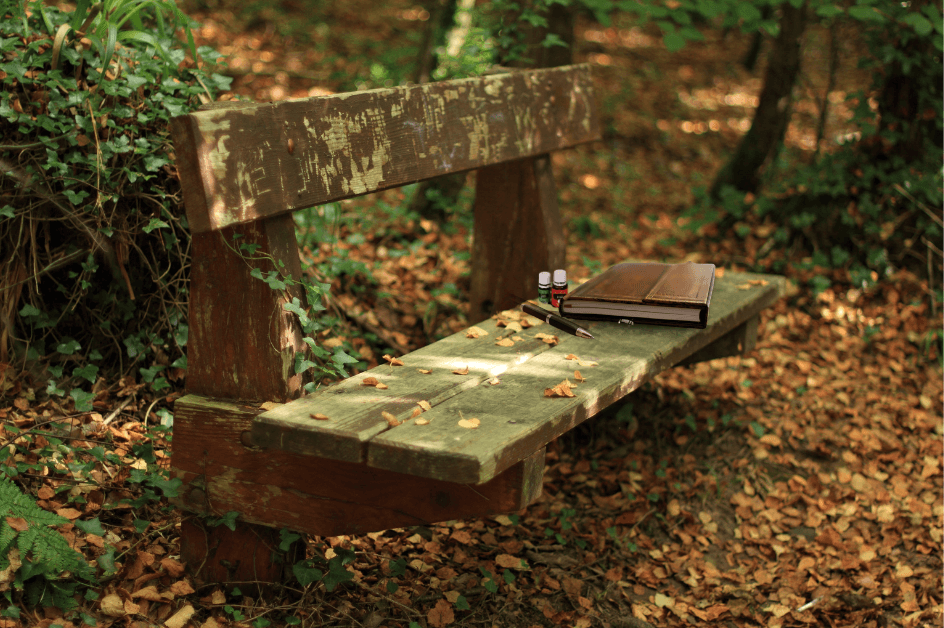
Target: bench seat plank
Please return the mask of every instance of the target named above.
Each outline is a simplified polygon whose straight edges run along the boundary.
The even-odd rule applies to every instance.
[[[729,272],[716,280],[707,329],[638,325],[628,326],[594,322],[587,323],[596,340],[579,339],[542,325],[514,335],[525,339],[509,348],[501,365],[483,357],[499,348],[493,343],[496,334],[473,340],[460,333],[404,357],[407,367],[378,367],[313,396],[302,398],[258,416],[253,424],[253,444],[342,459],[356,450],[371,467],[453,482],[478,484],[485,482],[608,405],[639,387],[643,382],[719,340],[724,341],[784,294],[785,284],[783,277]],[[413,418],[392,429],[380,414],[386,408],[403,421],[421,398],[429,401],[433,408],[420,416],[430,423],[418,426]],[[345,390],[338,414],[355,414],[353,423],[312,420],[311,413],[329,413],[333,388]],[[575,383],[573,370],[580,370],[587,381],[576,386],[574,398],[545,398],[542,392],[568,378]],[[464,356],[473,351],[481,363],[474,377],[452,375],[449,365],[465,363]],[[359,385],[367,375],[392,383],[386,392]],[[437,364],[450,387],[416,371]],[[560,344],[550,349],[533,336],[539,332],[558,334]],[[583,367],[564,357],[572,353],[599,366]],[[458,427],[459,419],[480,419],[477,430]],[[478,325],[496,332],[495,320]],[[500,384],[492,385],[487,381],[498,374]],[[449,382],[450,377],[466,377],[461,383]],[[767,281],[766,285],[750,284],[751,279]],[[362,411],[352,411],[352,404],[364,406]]]
[[[491,319],[479,324],[479,328],[488,334],[478,338],[469,338],[466,329],[403,357],[404,366],[381,365],[329,387],[260,414],[252,426],[253,445],[359,463],[366,459],[366,442],[390,427],[382,412],[388,412],[401,421],[407,420],[422,400],[434,406],[499,374],[551,347],[547,343],[532,337],[509,348],[495,344],[499,337],[511,333]],[[388,387],[381,389],[362,383],[370,376]],[[324,415],[328,420],[313,419],[311,415]],[[452,371],[468,369],[468,373],[460,375]],[[547,325],[537,328],[547,330]]]
[[[601,127],[595,107],[590,67],[585,64],[551,69],[511,73],[249,106],[239,103],[227,108],[213,107],[172,119],[171,128],[189,225],[195,233],[259,219],[446,174],[537,155],[600,138]]]
[[[498,386],[481,386],[446,401],[423,415],[429,425],[416,425],[414,421],[377,435],[368,445],[368,465],[383,469],[395,469],[413,475],[471,483],[483,482],[632,391],[647,380],[743,324],[778,299],[783,292],[784,279],[772,276],[736,273],[727,273],[715,283],[707,329],[644,325],[624,325],[590,322],[588,326],[595,340],[583,339],[561,333],[559,345],[506,372]],[[543,397],[544,390],[566,379],[576,384],[573,397]],[[477,429],[464,429],[457,424],[461,417],[480,419]],[[598,362],[598,366],[584,367],[564,357],[572,353],[582,360]],[[573,371],[579,370],[588,381],[577,384]],[[746,284],[751,279],[766,279],[767,286]]]

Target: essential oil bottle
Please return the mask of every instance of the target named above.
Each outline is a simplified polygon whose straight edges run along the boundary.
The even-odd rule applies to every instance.
[[[567,283],[567,277],[566,270],[562,269],[558,269],[554,271],[553,278],[553,283],[551,289],[551,305],[556,308],[560,306],[560,300],[566,296],[568,288]]]
[[[547,304],[551,304],[551,272],[544,271],[539,273],[538,284],[538,299],[540,303]]]

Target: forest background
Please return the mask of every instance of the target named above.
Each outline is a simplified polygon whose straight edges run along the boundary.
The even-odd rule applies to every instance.
[[[0,1],[0,277],[0,396],[4,464],[0,488],[1,625],[330,625],[669,626],[940,625],[942,620],[941,27],[940,2],[667,0],[513,3],[217,2],[121,1],[56,5]],[[212,99],[278,100],[477,74],[496,65],[556,64],[562,57],[594,64],[605,124],[604,141],[553,156],[568,240],[568,271],[578,281],[626,258],[706,261],[723,267],[785,274],[793,289],[761,322],[761,342],[754,354],[668,371],[621,404],[560,440],[549,455],[543,499],[521,514],[350,537],[308,539],[310,557],[292,568],[296,580],[267,596],[199,584],[179,564],[175,536],[182,514],[167,503],[179,487],[165,473],[172,450],[173,402],[185,387],[189,242],[166,125],[169,119]],[[464,327],[470,241],[470,182],[461,177],[321,207],[296,215],[304,265],[324,300],[310,311],[317,322],[315,352],[299,363],[321,384]],[[216,525],[230,525],[238,513],[221,513]]]

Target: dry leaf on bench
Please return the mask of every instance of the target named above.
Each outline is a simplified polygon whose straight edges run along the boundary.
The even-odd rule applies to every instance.
[[[425,411],[427,411],[431,410],[431,405],[428,401],[424,400],[422,400],[416,403]]]
[[[575,397],[575,396],[571,389],[575,387],[572,383],[565,379],[564,381],[554,387],[545,389],[544,394],[545,397]]]
[[[597,366],[598,364],[597,362],[581,360],[580,358],[573,354],[569,354],[563,359],[568,360],[572,360],[577,361],[580,366],[584,367],[588,367]]]
[[[382,411],[382,416],[387,422],[390,427],[395,427],[400,425],[401,423],[394,415],[386,411]]]
[[[514,341],[510,338],[505,337],[499,340],[494,344],[505,347],[511,347],[515,345]]]
[[[547,344],[554,346],[558,344],[559,340],[556,335],[549,334],[543,333],[537,333],[534,337],[541,340]]]
[[[489,332],[477,326],[473,326],[466,330],[466,337],[473,339],[489,335]]]
[[[459,426],[468,429],[476,429],[479,427],[480,423],[479,419],[475,418],[469,419],[461,419],[458,423]]]
[[[317,413],[312,413],[311,412],[310,417],[315,420],[330,420],[328,419],[330,418],[323,414]]]
[[[418,372],[422,374],[431,374],[433,370],[429,369],[417,369]]]
[[[410,419],[411,418],[415,418],[419,416],[422,412],[422,408],[417,407],[413,409]]]
[[[423,418],[419,418],[414,421],[415,426],[416,425],[427,425],[431,422],[427,419]]]
[[[392,366],[403,366],[404,364],[400,359],[391,356],[386,353],[383,357],[384,361],[385,360]]]
[[[586,378],[583,377],[579,370],[575,370],[574,373],[575,379],[580,383],[587,382]]]
[[[367,377],[362,381],[362,385],[367,386],[371,386],[375,387],[379,389],[386,389],[389,387],[384,384],[374,377]]]
[[[464,365],[464,366],[458,368],[454,370],[453,371],[454,374],[463,375],[465,375],[469,373],[469,369],[468,365]]]

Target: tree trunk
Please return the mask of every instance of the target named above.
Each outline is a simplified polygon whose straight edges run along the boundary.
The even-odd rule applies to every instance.
[[[733,157],[718,174],[711,188],[711,195],[717,199],[724,185],[730,185],[741,191],[757,192],[762,168],[772,160],[781,147],[791,114],[794,84],[800,68],[800,39],[805,28],[806,3],[797,9],[788,2],[781,5],[780,32],[771,49],[764,85],[751,127],[740,143]]]

